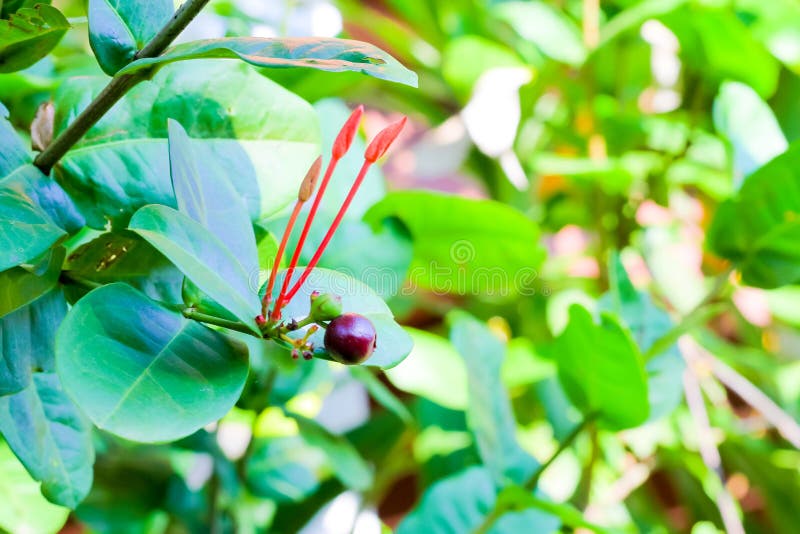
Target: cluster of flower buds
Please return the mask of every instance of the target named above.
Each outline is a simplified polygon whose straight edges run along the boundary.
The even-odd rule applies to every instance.
[[[376,345],[376,335],[374,327],[368,319],[357,314],[342,314],[340,298],[336,296],[316,293],[311,295],[311,314],[300,321],[293,319],[287,323],[281,322],[283,308],[289,303],[303,285],[325,251],[371,166],[384,155],[404,127],[406,118],[391,124],[376,135],[365,151],[364,162],[349,191],[316,251],[294,285],[290,285],[311,226],[317,214],[321,202],[337,164],[349,150],[357,133],[364,111],[363,105],[354,110],[341,129],[333,145],[331,158],[314,197],[322,166],[322,157],[317,158],[312,164],[300,186],[297,200],[290,216],[279,245],[262,302],[262,313],[256,319],[265,337],[273,339],[291,348],[293,357],[298,358],[301,353],[307,359],[313,358],[313,347],[308,342],[309,337],[321,326],[326,329],[325,345],[332,357],[343,364],[359,363],[370,356]],[[272,306],[272,296],[280,263],[297,219],[304,205],[313,195],[314,199],[290,261],[280,290]],[[292,339],[286,333],[310,325],[302,339]]]

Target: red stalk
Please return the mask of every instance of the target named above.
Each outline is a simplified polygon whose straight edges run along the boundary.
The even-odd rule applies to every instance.
[[[274,287],[277,271],[285,249],[295,221],[304,202],[298,200],[295,205],[284,233],[274,260],[266,291],[262,300],[262,317],[266,317],[267,313],[267,309],[271,300],[272,292]]]
[[[316,265],[342,220],[344,215],[361,185],[370,167],[378,159],[383,156],[402,130],[408,118],[404,117],[399,121],[395,122],[382,130],[370,143],[367,148],[364,156],[365,160],[357,176],[335,218],[314,255],[304,270],[298,281],[287,294],[282,291],[276,304],[276,309],[280,309],[284,304],[292,299],[302,286]]]
[[[290,262],[287,271],[275,308],[278,315],[284,303],[288,302],[289,298],[283,298],[287,290],[295,269],[298,263],[301,252],[306,240],[312,223],[316,215],[323,196],[334,171],[339,161],[347,152],[350,148],[359,126],[364,110],[363,106],[359,105],[351,114],[339,132],[332,148],[332,156],[303,228]]]
[[[347,196],[322,241],[311,260],[302,273],[298,281],[286,295],[283,300],[279,300],[275,306],[281,305],[283,301],[287,302],[291,300],[306,280],[318,262],[321,256],[339,225],[354,196],[363,181],[366,174],[373,162],[365,161],[357,177]]]
[[[322,161],[321,157],[317,157],[307,172],[300,186],[298,194],[298,199],[293,210],[286,227],[277,252],[275,258],[265,294],[262,300],[262,310],[261,315],[257,318],[257,322],[262,323],[266,321],[267,309],[270,302],[278,268],[293,228],[301,209],[303,205],[310,197],[313,194],[320,171]],[[273,318],[280,317],[280,310],[278,307],[277,316],[273,310]]]

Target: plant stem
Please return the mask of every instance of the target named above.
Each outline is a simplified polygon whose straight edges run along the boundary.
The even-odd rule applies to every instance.
[[[274,259],[267,287],[262,300],[262,316],[267,318],[268,307],[271,300],[279,265],[282,258],[295,222],[303,205],[302,201],[298,200],[295,205],[289,219]],[[274,321],[280,318],[280,294],[270,319]]]
[[[78,276],[72,274],[70,270],[62,271],[59,277],[59,281],[63,284],[75,284],[83,286],[90,290],[98,288],[103,286],[104,284],[82,278]]]
[[[558,458],[560,454],[570,446],[574,441],[590,424],[594,422],[598,415],[596,412],[588,415],[576,426],[569,433],[560,444],[556,451],[541,465],[525,483],[523,487],[528,491],[535,490],[542,475],[547,468]],[[494,507],[479,526],[474,530],[475,534],[486,534],[492,526],[502,515],[508,511],[505,504],[500,505],[497,502]]]
[[[307,238],[312,223],[318,210],[319,205],[334,171],[338,163],[339,159],[333,157],[329,163],[301,232],[301,234],[289,264],[287,271],[280,293],[280,295],[286,294],[295,269],[298,263],[301,252]]]
[[[356,179],[348,193],[334,220],[329,228],[316,252],[301,275],[298,281],[284,297],[282,300],[287,302],[290,301],[299,290],[316,265],[335,232],[342,221],[343,217],[365,177],[367,172],[373,163],[365,160]]]
[[[86,133],[95,124],[132,88],[149,76],[150,70],[146,69],[140,72],[114,77],[100,93],[56,139],[42,152],[35,158],[34,163],[43,173],[48,174],[52,168]],[[150,58],[159,56],[207,4],[210,0],[187,0],[175,13],[171,19],[151,41],[134,56],[134,60],[142,58]]]
[[[192,308],[187,308],[182,310],[182,314],[186,318],[236,331],[249,334],[255,336],[248,326],[237,321],[233,321],[220,318],[199,312]]]
[[[733,271],[733,267],[730,267],[716,277],[712,288],[706,296],[691,310],[682,318],[680,322],[653,343],[644,355],[645,362],[665,350],[675,343],[683,334],[692,329],[699,324],[703,323],[718,313],[719,307],[709,305],[726,289],[730,275]]]
[[[560,444],[558,448],[538,469],[528,480],[524,486],[526,490],[533,491],[537,487],[539,480],[545,471],[559,456],[559,455],[571,445],[580,433],[581,433],[597,418],[597,414],[591,414],[587,416],[577,425],[573,429],[564,439]]]

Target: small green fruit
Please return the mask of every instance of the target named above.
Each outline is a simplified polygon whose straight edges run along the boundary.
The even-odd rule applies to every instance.
[[[342,314],[342,303],[340,297],[332,294],[321,294],[315,291],[311,295],[311,299],[310,316],[316,321],[330,321],[338,317]]]

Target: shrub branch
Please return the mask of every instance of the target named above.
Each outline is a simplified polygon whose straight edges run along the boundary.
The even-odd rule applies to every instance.
[[[78,116],[48,147],[35,158],[34,163],[43,173],[48,174],[52,168],[85,134],[95,124],[132,88],[150,75],[151,69],[145,69],[140,72],[125,75],[115,76],[93,101]],[[151,58],[159,56],[207,4],[210,0],[187,0],[174,14],[170,20],[148,44],[135,54],[134,59]]]

